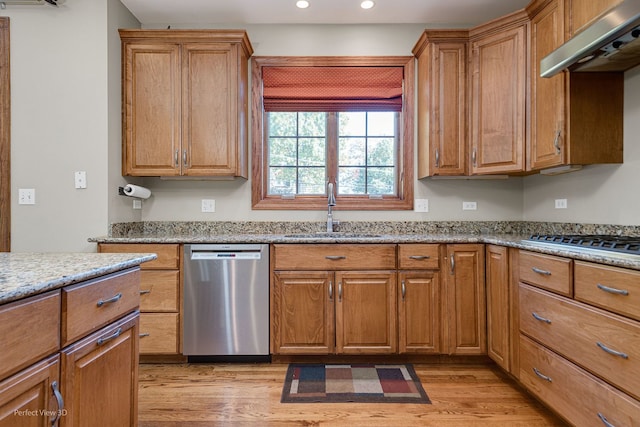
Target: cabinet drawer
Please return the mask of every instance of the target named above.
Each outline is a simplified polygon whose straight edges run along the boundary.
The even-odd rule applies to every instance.
[[[60,291],[58,290],[0,306],[0,338],[2,342],[2,351],[0,351],[0,379],[5,377],[33,363],[47,355],[57,351],[60,347]]]
[[[522,332],[628,393],[637,398],[640,397],[640,383],[637,379],[640,375],[640,323],[526,285],[520,284],[519,294],[520,314],[520,327]]]
[[[583,262],[575,261],[575,281],[574,285],[575,297],[577,299],[635,319],[640,321],[640,272],[619,268]]]
[[[62,347],[138,308],[140,303],[139,286],[140,269],[134,268],[64,288],[62,292]]]
[[[520,380],[522,384],[549,406],[558,413],[562,414],[572,425],[581,426],[604,426],[603,418],[616,427],[635,426],[640,417],[640,402],[614,388],[561,357],[529,339],[520,335]]]
[[[179,315],[176,313],[142,313],[140,319],[140,354],[177,354],[180,352],[178,339],[179,333]]]
[[[398,247],[398,269],[439,269],[439,253],[440,245],[436,244],[400,244]]]
[[[274,244],[275,270],[349,270],[380,269],[395,269],[396,263],[396,244],[319,244],[315,245],[297,244]]]
[[[180,245],[176,244],[107,244],[101,243],[99,246],[99,252],[112,253],[157,253],[157,259],[142,264],[141,267],[143,270],[150,269],[175,269],[179,268],[180,250]]]
[[[171,312],[175,312],[179,311],[179,274],[178,270],[160,271],[146,270],[148,271],[141,271],[140,300],[140,308],[142,312],[148,311]]]
[[[519,277],[521,281],[568,296],[572,296],[572,285],[573,281],[572,270],[572,260],[554,256],[535,253],[524,251],[520,251],[519,260]]]

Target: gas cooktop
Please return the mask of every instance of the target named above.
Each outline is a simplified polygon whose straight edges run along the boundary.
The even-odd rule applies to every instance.
[[[549,248],[561,248],[592,253],[625,255],[631,257],[640,257],[640,237],[608,235],[558,235],[534,234],[528,239],[524,240],[526,243]]]

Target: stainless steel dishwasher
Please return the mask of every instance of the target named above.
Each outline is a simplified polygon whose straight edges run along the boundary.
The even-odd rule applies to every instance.
[[[269,259],[268,244],[242,244],[238,245],[218,244],[193,244],[184,246],[184,291],[183,354],[189,357],[189,361],[198,361],[198,357],[211,356],[233,356],[237,359],[244,357],[269,356]]]

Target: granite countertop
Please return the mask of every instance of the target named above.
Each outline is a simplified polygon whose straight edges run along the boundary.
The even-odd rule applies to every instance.
[[[9,302],[114,272],[139,265],[144,262],[156,259],[157,255],[152,253],[143,254],[111,253],[107,254],[91,253],[0,253],[0,304]]]

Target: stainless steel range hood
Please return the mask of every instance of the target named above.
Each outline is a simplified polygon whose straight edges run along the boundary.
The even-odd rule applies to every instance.
[[[550,77],[565,69],[572,71],[590,72],[605,71],[625,71],[640,64],[640,0],[624,0],[623,2],[608,12],[543,59],[540,64],[541,77]]]

